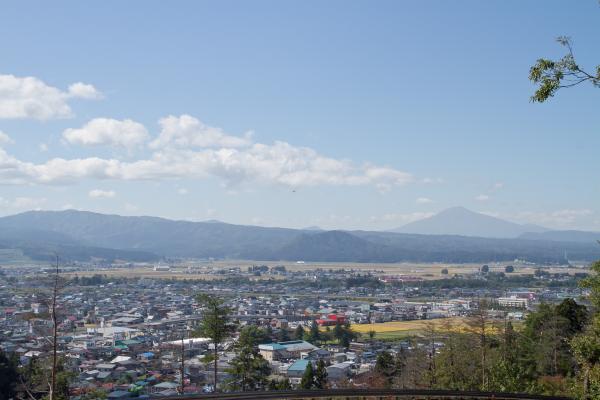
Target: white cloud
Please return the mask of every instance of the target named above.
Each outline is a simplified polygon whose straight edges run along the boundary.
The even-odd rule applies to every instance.
[[[40,143],[38,146],[38,150],[41,152],[47,152],[49,149],[48,145],[44,143]]]
[[[430,212],[413,212],[411,213],[391,213],[375,216],[370,217],[370,222],[377,223],[385,223],[404,224],[431,217],[436,213]]]
[[[13,75],[6,75],[0,74],[0,119],[23,119],[28,118],[42,120],[72,117],[72,111],[68,103],[68,99],[79,98],[98,98],[99,93],[92,85],[77,83],[71,85],[67,93],[57,88],[49,85],[36,77],[17,77]]]
[[[491,199],[489,195],[483,194],[481,194],[477,196],[476,195],[475,200],[478,201],[483,202],[487,201]]]
[[[493,185],[492,190],[495,191],[502,189],[504,187],[504,183],[500,182],[498,182]]]
[[[0,209],[8,209],[12,211],[28,210],[33,209],[38,209],[48,200],[45,198],[19,197],[10,200],[0,197]]]
[[[78,83],[71,84],[68,89],[68,93],[69,97],[87,99],[102,99],[103,97],[102,93],[99,92],[94,86],[89,84],[85,84],[81,82],[76,82]]]
[[[127,148],[131,149],[141,144],[148,139],[149,135],[145,127],[141,124],[130,119],[120,120],[105,118],[94,118],[79,129],[66,129],[63,133],[63,137],[66,143],[87,146],[92,146],[107,145]]]
[[[125,203],[124,207],[126,211],[131,212],[135,212],[139,210],[139,207],[133,204],[129,203]]]
[[[14,144],[14,140],[13,140],[5,133],[1,131],[0,132],[0,145],[13,144]]]
[[[434,202],[432,199],[424,197],[420,197],[416,199],[416,203],[419,204],[430,204]]]
[[[177,192],[179,193],[177,194],[183,195],[187,195],[189,193],[187,189],[185,188],[179,188]]]
[[[551,211],[532,211],[510,212],[504,213],[492,211],[478,211],[484,214],[521,223],[527,223],[539,225],[549,228],[560,229],[597,229],[599,223],[593,220],[594,211],[587,209],[562,209]]]
[[[116,192],[112,190],[108,190],[94,189],[89,192],[88,195],[91,198],[113,198],[116,196]]]
[[[575,224],[579,225],[583,225],[587,224],[590,217],[594,212],[588,209],[563,209],[549,212],[534,212],[526,211],[518,213],[514,216],[514,219],[521,221],[547,226],[561,228],[570,227]]]
[[[251,145],[251,131],[242,137],[229,135],[224,132],[219,128],[208,126],[196,118],[185,114],[178,117],[171,115],[159,120],[161,131],[157,139],[150,143],[150,147],[156,149],[168,146],[187,148],[191,147],[206,148],[214,147],[231,148],[239,148]]]
[[[55,158],[39,164],[19,160],[0,148],[0,184],[69,184],[84,179],[111,180],[158,180],[182,178],[192,179],[217,178],[227,187],[248,183],[291,186],[344,185],[350,186],[371,185],[380,189],[404,185],[413,181],[411,174],[388,167],[369,164],[358,165],[348,160],[326,157],[310,148],[293,146],[285,142],[278,141],[272,144],[255,143],[244,148],[233,148],[227,147],[194,149],[169,147],[153,152],[151,157],[128,161],[95,157],[73,159]],[[81,132],[70,132],[65,136],[74,142],[99,144],[119,140],[122,145],[130,144],[138,140],[115,139],[101,129],[104,125],[87,124]]]
[[[423,178],[421,182],[425,184],[443,183],[444,182],[442,178],[435,178],[425,177],[427,178]]]

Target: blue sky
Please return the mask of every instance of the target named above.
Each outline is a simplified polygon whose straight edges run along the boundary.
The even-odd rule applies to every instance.
[[[272,226],[381,229],[393,228],[457,204],[519,222],[538,223],[549,227],[600,230],[600,179],[597,154],[600,147],[600,89],[584,86],[566,90],[545,104],[532,104],[528,70],[538,57],[560,57],[564,50],[553,40],[560,35],[572,36],[579,63],[591,69],[600,62],[600,7],[596,1],[512,1],[267,2],[199,1],[6,2],[0,14],[0,178],[0,215],[32,209],[80,209],[131,215],[153,215],[192,220],[220,219],[226,222]]]

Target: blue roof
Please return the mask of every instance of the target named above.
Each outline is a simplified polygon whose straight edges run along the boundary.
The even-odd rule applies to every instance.
[[[110,399],[113,398],[124,398],[131,397],[131,392],[125,391],[113,391],[115,392],[110,392],[107,397]]]
[[[278,343],[270,343],[266,344],[263,344],[259,345],[259,349],[268,350],[284,350],[286,347]]]
[[[306,359],[302,359],[294,362],[288,369],[289,372],[289,370],[294,371],[305,371],[309,362],[310,361]]]

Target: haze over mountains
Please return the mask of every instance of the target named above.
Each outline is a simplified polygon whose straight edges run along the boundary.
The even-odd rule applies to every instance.
[[[63,259],[84,261],[89,259],[152,261],[164,258],[202,258],[264,260],[362,262],[392,262],[409,261],[432,262],[475,262],[510,261],[518,258],[531,261],[560,263],[565,262],[565,252],[571,260],[592,260],[600,258],[600,247],[595,243],[596,235],[592,233],[546,231],[538,227],[536,232],[527,233],[528,226],[515,224],[466,210],[457,208],[444,211],[434,217],[407,225],[401,229],[419,233],[407,233],[364,231],[324,231],[313,228],[295,229],[235,225],[216,221],[201,222],[177,221],[154,217],[129,217],[81,211],[33,211],[0,218],[0,248],[17,251],[34,260],[49,260],[56,251]]]
[[[413,222],[391,231],[402,233],[430,234],[443,235],[458,235],[479,237],[500,238],[515,238],[526,233],[531,232],[539,233],[548,231],[548,229],[536,225],[526,224],[518,224],[487,215],[471,211],[463,207],[454,207],[442,211],[434,216]]]

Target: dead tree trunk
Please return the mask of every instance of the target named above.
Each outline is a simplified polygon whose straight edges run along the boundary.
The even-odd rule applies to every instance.
[[[184,334],[182,334],[181,339],[181,356],[180,375],[181,379],[180,386],[180,391],[182,395],[184,394],[184,390],[185,386],[184,379],[185,363],[184,365],[185,359],[185,351],[184,338]]]
[[[52,337],[52,359],[51,380],[49,390],[49,400],[54,400],[55,395],[57,368],[57,336],[58,338],[57,315],[56,310],[59,287],[59,261],[58,256],[56,256],[55,275],[53,285],[51,305],[51,318],[53,326]]]

